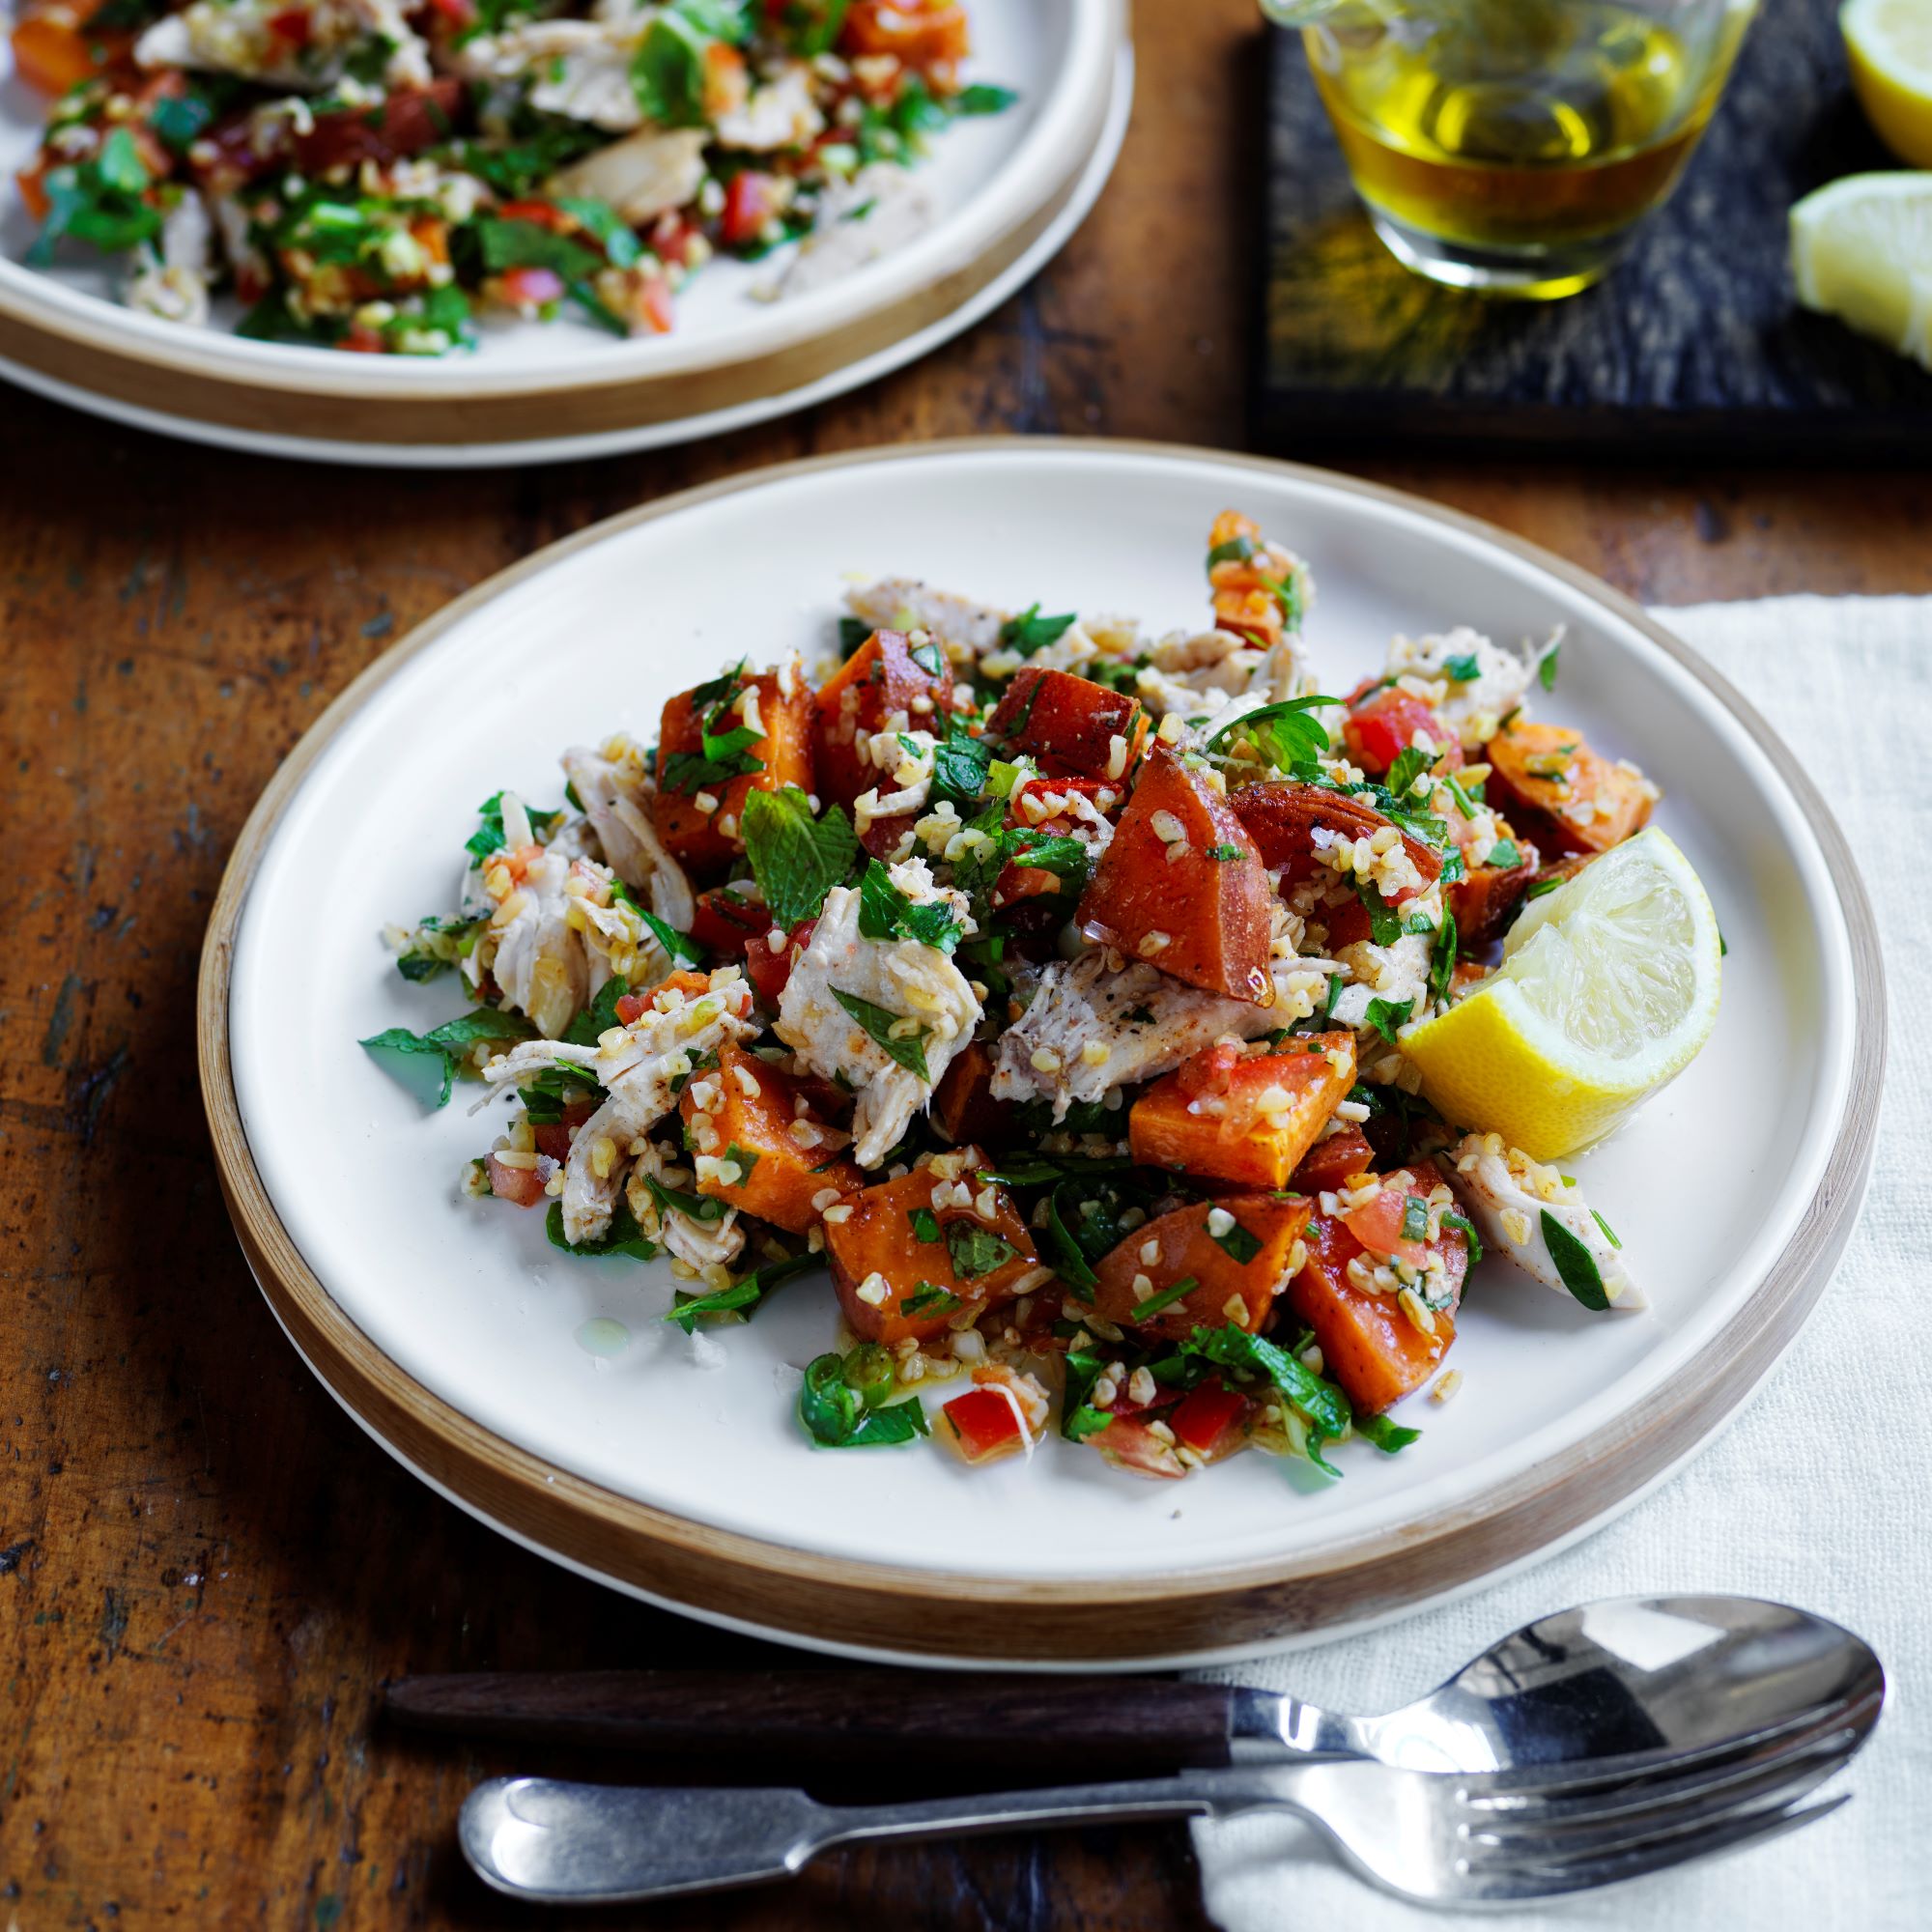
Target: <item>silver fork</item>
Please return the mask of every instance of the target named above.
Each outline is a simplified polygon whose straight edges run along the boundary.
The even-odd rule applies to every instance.
[[[619,1787],[504,1777],[476,1786],[464,1805],[459,1833],[465,1856],[485,1882],[512,1896],[552,1904],[626,1902],[787,1878],[827,1849],[863,1840],[901,1840],[1177,1817],[1227,1818],[1267,1809],[1296,1814],[1321,1830],[1358,1873],[1396,1895],[1436,1906],[1503,1905],[1614,1884],[1795,1830],[1837,1808],[1845,1797],[1804,1805],[1804,1796],[1849,1762],[1877,1721],[1879,1695],[1692,1765],[1611,1761],[1473,1776],[1405,1771],[1363,1759],[1204,1770],[1167,1778],[869,1806],[825,1806],[797,1790]]]

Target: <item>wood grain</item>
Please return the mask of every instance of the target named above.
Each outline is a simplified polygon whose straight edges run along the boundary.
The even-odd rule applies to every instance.
[[[1434,285],[1405,270],[1376,238],[1349,179],[1296,33],[1272,35],[1266,93],[1267,241],[1256,414],[1264,438],[1361,448],[1486,442],[1653,456],[1665,446],[1697,457],[1714,446],[1841,451],[1920,461],[1932,432],[1932,373],[1795,302],[1788,265],[1787,212],[1800,197],[1841,175],[1896,166],[1865,124],[1851,93],[1835,0],[1763,0],[1720,105],[1671,200],[1643,226],[1620,267],[1599,287],[1558,303],[1498,302]]]
[[[619,507],[755,464],[876,441],[994,430],[1108,433],[1240,445],[1247,288],[1258,211],[1249,131],[1259,43],[1248,0],[1137,10],[1142,84],[1121,169],[1096,213],[1040,283],[931,360],[824,411],[684,451],[556,469],[441,477],[317,469],[187,449],[0,389],[10,460],[0,467],[0,814],[14,838],[0,987],[8,1053],[0,1078],[0,1251],[11,1345],[0,1352],[0,1638],[8,1719],[0,1767],[0,1908],[26,1932],[117,1924],[526,1928],[533,1921],[468,1881],[448,1834],[457,1803],[476,1776],[574,1768],[557,1754],[402,1740],[376,1723],[379,1680],[413,1670],[795,1662],[792,1658],[650,1611],[529,1556],[434,1497],[365,1438],[296,1360],[247,1276],[219,1201],[201,1118],[191,1032],[196,953],[227,849],[284,752],[384,644],[502,564]],[[1362,471],[1501,523],[1654,603],[1786,592],[1932,592],[1932,486],[1920,470],[1877,478],[1826,465],[1746,469],[1717,451],[1663,467],[1389,458]],[[798,1889],[585,1925],[1124,1932],[1203,1927],[1185,1833],[1166,1828],[853,1854],[814,1868]]]

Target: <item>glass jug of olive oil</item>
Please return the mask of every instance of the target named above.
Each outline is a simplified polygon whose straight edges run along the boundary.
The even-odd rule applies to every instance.
[[[1409,269],[1438,281],[1484,292],[1546,298],[1575,293],[1606,273],[1640,220],[1667,197],[1714,111],[1756,0],[1261,0],[1270,18],[1302,29],[1308,61],[1357,189],[1382,241]]]

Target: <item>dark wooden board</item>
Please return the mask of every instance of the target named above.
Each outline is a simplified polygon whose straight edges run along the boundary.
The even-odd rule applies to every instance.
[[[1328,446],[1524,445],[1574,450],[1723,454],[1773,449],[1923,460],[1932,447],[1932,375],[1794,302],[1787,261],[1786,212],[1805,192],[1844,174],[1896,165],[1864,125],[1848,81],[1833,0],[1765,0],[1718,113],[1676,193],[1603,285],[1556,303],[1500,301],[1435,286],[1403,269],[1377,240],[1354,195],[1295,33],[1269,34],[1265,235],[1253,429],[1259,444],[1285,451]]]

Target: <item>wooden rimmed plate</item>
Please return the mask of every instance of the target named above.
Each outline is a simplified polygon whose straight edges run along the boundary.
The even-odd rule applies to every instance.
[[[803,1644],[934,1663],[1126,1664],[1233,1657],[1395,1615],[1548,1551],[1617,1512],[1713,1435],[1796,1337],[1850,1231],[1870,1157],[1884,1046],[1882,976],[1870,915],[1849,855],[1808,776],[1747,706],[1665,629],[1584,573],[1473,520],[1320,470],[1184,449],[1030,440],[887,450],[770,470],[655,503],[552,547],[475,590],[391,650],[342,696],[284,763],[240,838],[211,924],[200,981],[200,1063],[222,1179],[243,1248],[278,1319],[326,1384],[376,1436],[440,1491],[534,1548],[655,1602]],[[1201,620],[1203,534],[1233,504],[1311,557],[1321,593],[1309,635],[1326,685],[1344,689],[1379,661],[1388,635],[1463,621],[1508,639],[1568,626],[1559,688],[1543,709],[1645,766],[1666,789],[1660,816],[1707,883],[1729,944],[1722,1015],[1703,1057],[1620,1135],[1573,1164],[1651,1293],[1650,1313],[1597,1321],[1495,1263],[1484,1264],[1459,1324],[1457,1401],[1411,1416],[1425,1435],[1397,1458],[1350,1452],[1342,1483],[1307,1493],[1272,1460],[1247,1456],[1182,1485],[1143,1484],[1053,1441],[1031,1462],[969,1472],[936,1451],[814,1454],[791,1417],[792,1371],[830,1344],[835,1313],[822,1278],[792,1285],[750,1324],[691,1343],[661,1320],[672,1289],[660,1265],[573,1260],[548,1247],[539,1216],[459,1197],[458,1172],[497,1129],[458,1105],[429,1118],[354,1044],[384,1026],[428,1027],[462,1006],[445,982],[411,988],[390,971],[379,928],[448,904],[476,801],[506,784],[542,803],[560,790],[559,749],[623,727],[651,739],[663,698],[742,651],[763,660],[824,640],[847,572],[915,574],[1013,606],[1134,611],[1155,629]],[[601,1317],[632,1337],[613,1356],[579,1339]]]
[[[921,355],[991,311],[1058,251],[1099,195],[1124,132],[1133,84],[1124,0],[977,0],[972,75],[1014,87],[1020,99],[1004,114],[949,128],[917,176],[934,218],[913,242],[822,288],[774,303],[755,298],[776,263],[713,262],[681,293],[673,334],[618,342],[569,317],[552,325],[488,322],[478,351],[433,359],[350,355],[233,335],[234,304],[218,304],[213,327],[185,329],[129,310],[114,298],[114,270],[67,251],[53,271],[24,266],[35,226],[12,190],[0,198],[0,374],[70,404],[145,428],[267,454],[412,468],[569,460],[668,444],[733,429],[836,396]],[[0,180],[26,164],[37,145],[46,104],[8,71],[9,54],[0,41]]]

